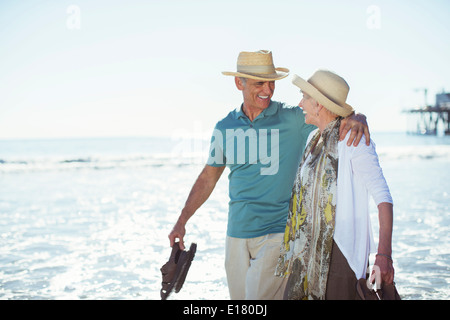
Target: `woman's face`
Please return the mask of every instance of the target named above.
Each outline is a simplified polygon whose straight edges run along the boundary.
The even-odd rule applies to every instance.
[[[305,93],[303,93],[303,97],[298,106],[302,109],[305,116],[305,121],[308,125],[309,124],[317,125],[318,117],[318,105],[316,101],[308,95]]]

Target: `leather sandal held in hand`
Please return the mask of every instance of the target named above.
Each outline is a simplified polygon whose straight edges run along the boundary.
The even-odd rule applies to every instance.
[[[181,250],[177,241],[173,246],[171,254],[168,262],[162,266],[161,270],[162,274],[162,288],[160,292],[162,300],[166,300],[174,288],[176,293],[180,291],[184,283],[186,276],[196,252],[197,244],[192,242],[189,251]]]

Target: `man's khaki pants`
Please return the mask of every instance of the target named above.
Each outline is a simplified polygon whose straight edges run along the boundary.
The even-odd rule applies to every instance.
[[[280,252],[280,248],[283,237],[283,233],[276,233],[254,238],[246,239],[227,237],[226,242],[225,265],[230,296],[231,300],[279,300],[283,298],[286,280],[274,275]]]

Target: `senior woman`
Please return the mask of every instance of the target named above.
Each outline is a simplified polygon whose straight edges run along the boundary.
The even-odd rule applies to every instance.
[[[349,134],[344,141],[339,141],[339,127],[341,119],[354,112],[352,107],[346,103],[349,87],[344,79],[332,72],[319,69],[307,82],[295,74],[293,83],[301,89],[303,97],[299,105],[303,110],[306,123],[315,125],[319,128],[311,133],[293,187],[284,239],[276,271],[276,275],[288,278],[285,293],[285,299],[354,299],[358,298],[356,286],[358,279],[367,277],[369,254],[375,251],[370,222],[368,206],[370,193],[378,206],[379,218],[379,243],[375,263],[379,268],[383,283],[389,284],[393,282],[394,272],[391,255],[391,246],[393,215],[392,199],[380,166],[373,142],[368,147],[365,143],[350,147],[345,147]]]

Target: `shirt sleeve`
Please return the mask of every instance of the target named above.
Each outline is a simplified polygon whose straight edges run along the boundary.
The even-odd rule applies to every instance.
[[[222,132],[216,125],[213,132],[210,143],[210,147],[208,156],[207,165],[215,167],[222,167],[226,165],[226,160],[224,147],[225,147],[223,130]]]
[[[382,171],[373,141],[372,140],[369,147],[364,142],[360,142],[358,146],[354,147],[354,151],[351,158],[352,169],[356,177],[361,180],[366,187],[369,193],[373,198],[377,206],[378,205],[383,202],[393,203],[389,188]],[[361,140],[361,141],[365,141],[364,135]]]

